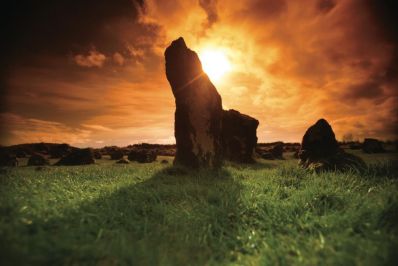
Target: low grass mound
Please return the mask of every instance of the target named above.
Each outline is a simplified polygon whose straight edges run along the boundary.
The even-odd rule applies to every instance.
[[[289,159],[277,163],[262,161],[249,165],[228,164],[218,171],[193,171],[156,162],[148,164],[131,163],[126,165],[111,164],[104,161],[90,166],[64,166],[3,168],[0,173],[0,265],[59,265],[70,264],[99,265],[329,265],[386,265],[397,263],[398,237],[398,185],[396,164],[385,162],[373,163],[366,169],[343,172],[326,172],[317,174],[297,167],[297,162]]]

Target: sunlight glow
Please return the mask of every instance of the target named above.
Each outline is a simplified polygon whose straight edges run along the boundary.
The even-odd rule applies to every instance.
[[[220,81],[223,76],[228,72],[231,70],[231,65],[227,57],[222,51],[210,50],[205,50],[199,54],[199,57],[201,61],[203,70],[204,70],[211,80],[215,82]]]

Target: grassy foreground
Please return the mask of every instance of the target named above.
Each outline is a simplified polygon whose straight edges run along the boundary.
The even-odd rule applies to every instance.
[[[1,169],[0,176],[0,265],[256,265],[396,265],[398,258],[398,177],[396,164],[379,162],[363,172],[313,174],[297,167],[294,160],[271,162],[261,161],[254,165],[227,165],[217,172],[201,170],[197,172],[173,168],[159,163],[145,164],[116,165],[105,160],[93,166],[73,167],[25,167]]]

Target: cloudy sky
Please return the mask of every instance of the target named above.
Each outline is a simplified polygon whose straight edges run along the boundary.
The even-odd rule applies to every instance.
[[[232,108],[257,118],[260,122],[257,134],[260,142],[282,141],[300,141],[307,127],[322,117],[330,122],[338,138],[350,133],[356,138],[370,137],[397,139],[398,58],[397,8],[394,0],[309,0],[305,1],[263,0],[135,0],[37,1],[10,2],[1,9],[7,41],[0,43],[3,58],[0,70],[1,102],[1,145],[30,142],[65,142],[78,146],[124,145],[142,142],[173,143],[174,98],[165,76],[163,52],[172,40],[182,36],[189,47],[200,54],[204,51],[221,51],[231,64],[229,72],[214,83],[222,97],[224,109]]]

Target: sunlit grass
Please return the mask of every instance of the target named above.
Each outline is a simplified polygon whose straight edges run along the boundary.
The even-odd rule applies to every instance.
[[[398,218],[397,171],[393,164],[379,163],[361,171],[353,170],[347,173],[332,172],[317,174],[298,168],[294,160],[268,162],[262,160],[254,165],[227,164],[219,171],[190,171],[186,169],[175,169],[159,163],[145,164],[116,165],[106,162],[91,166],[75,167],[45,167],[38,170],[34,167],[22,167],[14,169],[3,169],[0,175],[0,232],[2,260],[8,264],[22,264],[57,265],[61,264],[150,265],[202,265],[206,264],[283,265],[384,265],[396,261],[398,242]]]

